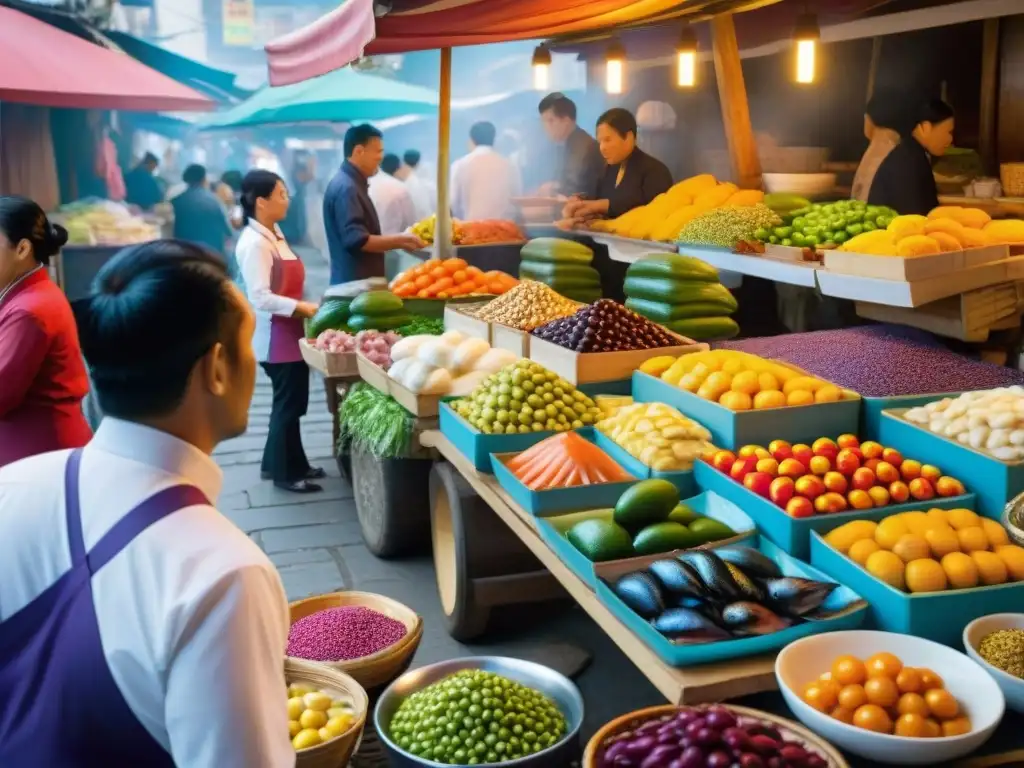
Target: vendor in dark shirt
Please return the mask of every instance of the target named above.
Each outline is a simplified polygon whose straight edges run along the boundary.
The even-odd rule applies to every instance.
[[[417,250],[425,247],[424,241],[414,235],[404,234],[382,236],[377,214],[368,192],[368,179],[377,173],[384,154],[382,133],[374,127],[364,124],[349,128],[344,139],[345,161],[328,185],[324,195],[323,207],[330,261],[330,284],[334,285],[368,278],[385,276],[384,254],[391,250]]]
[[[952,107],[943,101],[936,99],[928,102],[918,109],[909,132],[881,163],[871,185],[867,202],[871,205],[887,206],[901,214],[926,215],[939,204],[937,187],[932,167],[932,157],[941,157],[952,144],[955,121]]]
[[[596,133],[601,155],[607,164],[588,200],[569,200],[563,211],[563,217],[576,219],[600,217],[615,218],[633,209],[649,203],[660,194],[666,192],[672,185],[671,173],[663,163],[637,148],[637,124],[633,113],[621,108],[614,108],[604,112],[598,120]]]
[[[544,97],[539,104],[539,111],[544,131],[551,141],[559,145],[559,161],[554,182],[544,186],[543,191],[571,195],[590,195],[596,188],[597,182],[604,168],[604,162],[597,141],[577,124],[577,109],[575,103],[563,94],[556,91]]]
[[[159,163],[158,159],[154,154],[147,152],[141,162],[125,176],[126,196],[126,202],[137,206],[145,211],[151,210],[154,206],[163,201],[164,195],[154,175]]]

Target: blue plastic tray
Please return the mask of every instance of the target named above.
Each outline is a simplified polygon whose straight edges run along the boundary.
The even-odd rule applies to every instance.
[[[625,380],[599,382],[576,385],[576,388],[591,397],[598,395],[620,395],[627,396],[631,395],[632,389],[632,379],[623,379]]]
[[[454,445],[456,449],[470,460],[476,470],[488,474],[492,473],[490,453],[508,453],[521,452],[555,433],[551,431],[532,432],[526,434],[506,435],[486,434],[476,429],[455,412],[447,402],[441,402],[439,409],[439,426],[443,435]],[[585,431],[592,431],[592,427],[584,427]]]
[[[801,623],[770,635],[734,639],[702,644],[676,644],[657,631],[646,621],[625,605],[604,581],[600,580],[597,585],[596,594],[615,616],[652,648],[658,656],[671,666],[683,667],[749,656],[779,649],[802,637],[829,631],[856,629],[867,618],[867,606],[862,607],[839,617],[823,621]],[[757,547],[779,565],[784,575],[801,577],[823,581],[834,581],[818,570],[786,554],[770,542],[762,539]],[[824,604],[828,608],[840,608],[861,598],[848,586],[839,586]]]
[[[862,396],[861,423],[861,428],[856,434],[863,436],[864,440],[880,441],[880,427],[882,410],[917,407],[947,397],[957,398],[961,393],[947,393],[945,394],[937,394],[885,397],[872,397]]]
[[[977,511],[992,519],[1000,520],[1006,503],[1024,490],[1024,462],[1009,464],[938,435],[898,417],[903,412],[883,412],[880,425],[880,441],[920,461],[933,464],[957,477],[970,479],[972,488],[978,496]]]
[[[633,374],[633,397],[638,402],[661,402],[671,405],[706,427],[712,434],[712,441],[716,446],[733,450],[748,444],[767,446],[772,440],[781,439],[796,443],[811,443],[820,437],[857,433],[861,403],[859,398],[830,403],[736,412],[644,373],[638,371]]]
[[[924,502],[916,501],[865,510],[851,510],[839,513],[817,514],[808,518],[793,518],[769,500],[754,493],[747,488],[703,461],[697,461],[694,472],[699,487],[714,491],[739,506],[755,521],[760,532],[788,554],[806,560],[810,555],[810,535],[812,531],[825,533],[849,521],[861,519],[878,521],[890,515],[906,511],[935,508],[945,509],[964,508],[974,510],[977,496],[973,493],[952,497],[937,497]]]
[[[593,590],[596,584],[595,568],[599,569],[604,563],[594,563],[573,546],[566,537],[567,531],[578,522],[590,519],[612,519],[613,509],[596,509],[586,511],[554,516],[540,519],[537,526],[541,537],[563,562]],[[711,544],[739,543],[756,534],[756,528],[753,521],[733,503],[711,492],[705,492],[681,501],[702,516],[717,520],[729,526],[738,536]],[[671,552],[607,562],[616,565],[635,563],[635,568],[639,569],[656,560],[671,556]]]
[[[896,589],[874,577],[856,563],[826,543],[819,533],[813,533],[811,543],[811,563],[834,580],[841,582],[862,595],[869,603],[869,623],[879,629],[930,639],[958,649],[962,648],[962,633],[967,624],[981,616],[1006,612],[1019,612],[1024,604],[1024,582],[1020,582],[933,593],[911,594]]]
[[[654,470],[630,454],[613,440],[599,430],[594,428],[594,442],[605,451],[630,473],[640,478],[659,478],[667,480],[677,486],[683,498],[696,494],[698,490],[693,471],[689,470],[671,471],[666,472]]]
[[[511,452],[499,454],[491,454],[492,469],[498,482],[514,502],[532,515],[541,516],[580,510],[608,508],[609,503],[614,504],[622,493],[641,479],[635,477],[629,481],[596,484],[539,491],[530,490],[517,479],[504,463],[519,452]],[[586,428],[578,432],[592,442],[594,438],[593,428]]]

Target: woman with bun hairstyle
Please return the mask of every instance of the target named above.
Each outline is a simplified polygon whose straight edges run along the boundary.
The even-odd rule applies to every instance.
[[[81,403],[88,390],[88,379],[80,348],[77,329],[70,305],[61,289],[50,279],[47,268],[50,259],[67,242],[67,232],[60,226],[51,224],[38,204],[22,197],[0,196],[0,467],[30,456],[56,450],[82,447],[90,440],[91,432],[82,412]]]

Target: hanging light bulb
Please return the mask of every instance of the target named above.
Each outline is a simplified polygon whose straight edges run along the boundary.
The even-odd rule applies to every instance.
[[[820,30],[816,15],[812,13],[805,12],[798,17],[794,33],[794,38],[796,49],[796,83],[807,84],[813,83],[815,78],[817,46],[820,40]]]
[[[614,41],[607,50],[606,55],[606,92],[610,94],[622,94],[624,87],[624,67],[626,55],[624,48],[618,41]]]
[[[552,62],[551,52],[544,45],[540,45],[535,50],[532,57],[533,85],[535,90],[542,91],[548,91],[550,84],[550,69]]]
[[[692,88],[696,83],[696,58],[698,46],[697,40],[690,26],[688,24],[683,30],[681,37],[676,47],[677,57],[677,83],[679,87]]]

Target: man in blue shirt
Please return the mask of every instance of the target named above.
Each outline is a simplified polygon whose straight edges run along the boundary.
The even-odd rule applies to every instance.
[[[382,236],[378,217],[368,192],[368,179],[377,173],[384,154],[382,133],[374,127],[365,124],[349,128],[344,138],[344,150],[346,159],[330,182],[324,194],[323,211],[330,258],[330,281],[332,285],[385,275],[384,254],[392,250],[417,250],[426,246],[416,235],[404,234]]]
[[[154,175],[159,163],[158,159],[154,154],[147,152],[141,162],[125,176],[126,194],[126,201],[137,206],[145,211],[149,211],[157,204],[163,201],[164,195]]]
[[[222,203],[213,193],[206,188],[206,169],[200,165],[189,165],[184,172],[183,180],[188,186],[187,190],[171,200],[174,211],[174,238],[205,245],[215,253],[224,257],[229,249],[229,242],[232,236],[232,230]]]

